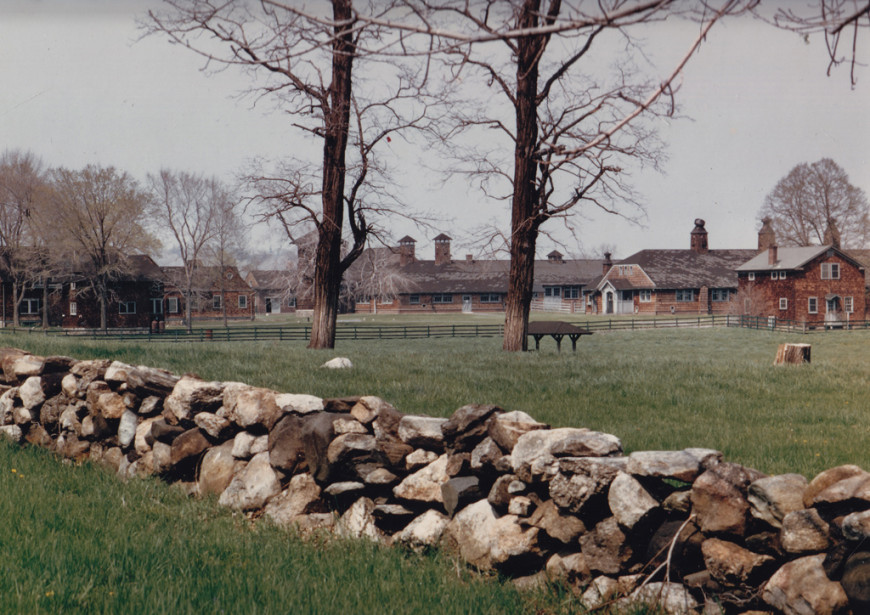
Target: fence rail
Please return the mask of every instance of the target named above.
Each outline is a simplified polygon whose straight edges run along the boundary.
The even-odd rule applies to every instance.
[[[3,332],[20,332],[86,339],[127,340],[160,342],[309,341],[311,325],[265,325],[259,326],[216,327],[185,329],[173,329],[157,332],[145,328],[125,329],[44,329],[33,327],[0,329]],[[854,320],[846,322],[806,321],[794,321],[774,318],[733,315],[705,315],[693,317],[624,318],[585,320],[570,319],[570,323],[593,332],[681,328],[739,327],[760,330],[806,334],[834,330],[870,330],[870,320]],[[385,340],[404,339],[494,337],[503,335],[504,324],[455,324],[353,325],[339,323],[336,329],[336,340]]]

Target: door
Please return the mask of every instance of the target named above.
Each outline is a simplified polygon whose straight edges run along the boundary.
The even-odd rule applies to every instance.
[[[468,313],[472,312],[472,299],[471,295],[462,295],[462,313]]]
[[[605,314],[614,314],[614,296],[612,291],[608,291],[606,294],[606,307]]]
[[[840,298],[837,296],[833,296],[826,298],[826,306],[825,323],[838,323],[842,321],[842,314],[840,302]]]
[[[272,311],[272,307],[271,298],[267,297],[265,299],[265,313],[269,315]]]

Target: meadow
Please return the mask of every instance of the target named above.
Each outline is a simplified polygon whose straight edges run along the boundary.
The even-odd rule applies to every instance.
[[[499,338],[419,340],[341,343],[335,351],[308,351],[302,343],[106,343],[30,334],[0,334],[0,344],[19,347],[38,354],[63,354],[79,358],[108,358],[195,373],[206,379],[242,381],[283,391],[329,396],[379,395],[404,412],[447,416],[466,403],[495,403],[509,410],[520,409],[554,426],[582,426],[619,435],[626,451],[707,447],[723,451],[725,458],[771,473],[798,472],[810,477],[823,469],[848,462],[870,468],[870,430],[864,416],[870,364],[870,332],[835,332],[805,336],[735,329],[699,329],[599,333],[582,338],[577,353],[556,353],[553,340],[544,340],[541,352],[503,354]],[[0,513],[6,521],[0,579],[0,612],[156,613],[160,612],[309,613],[530,613],[582,612],[570,596],[554,587],[545,592],[521,593],[496,577],[473,575],[443,552],[418,555],[359,541],[304,539],[263,522],[252,523],[217,506],[213,499],[193,500],[153,479],[122,483],[99,467],[66,465],[45,452],[2,444],[0,448]],[[777,345],[788,340],[813,344],[811,365],[773,367]],[[348,356],[356,365],[352,370],[323,370],[319,366],[333,356]]]

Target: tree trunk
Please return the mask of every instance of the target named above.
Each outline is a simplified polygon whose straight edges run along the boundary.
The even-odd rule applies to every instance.
[[[20,304],[21,302],[19,296],[20,293],[19,288],[19,284],[17,280],[13,280],[12,289],[13,295],[12,299],[13,311],[13,327],[20,327]]]
[[[49,278],[45,278],[43,286],[42,301],[42,328],[46,330],[49,326]]]
[[[540,37],[520,37],[517,41],[517,87],[515,104],[516,128],[514,187],[512,202],[511,237],[510,252],[511,256],[503,342],[503,351],[523,351],[528,349],[527,332],[533,285],[535,250],[539,224],[537,217],[536,163],[534,153],[537,142],[537,89]],[[522,29],[536,27],[540,6],[539,0],[525,0],[518,27]]]
[[[348,138],[351,92],[351,70],[355,51],[352,38],[352,0],[332,0],[335,29],[332,60],[332,80],[329,90],[328,101],[324,101],[324,127],[325,131],[322,190],[322,218],[318,227],[318,240],[315,259],[314,304],[311,335],[308,349],[334,348],[339,294],[342,275],[340,258],[343,221],[344,192],[346,168],[345,155]]]

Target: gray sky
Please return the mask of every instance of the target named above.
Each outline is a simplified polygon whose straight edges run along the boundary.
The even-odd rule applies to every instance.
[[[0,147],[30,149],[49,165],[80,168],[89,163],[116,166],[141,180],[162,167],[212,174],[229,179],[254,156],[278,159],[305,145],[285,115],[237,96],[249,83],[246,76],[228,71],[205,76],[200,58],[157,37],[140,38],[133,17],[155,3],[143,0],[0,0]],[[687,248],[694,218],[706,219],[711,248],[752,248],[756,241],[758,211],[767,193],[794,165],[830,156],[846,170],[852,183],[870,193],[870,128],[865,118],[870,107],[870,71],[861,72],[857,89],[850,89],[847,67],[826,78],[827,57],[821,39],[809,41],[751,19],[717,25],[685,72],[677,99],[686,118],[661,122],[660,131],[669,155],[664,175],[649,170],[632,176],[648,212],[643,227],[591,210],[583,210],[577,221],[581,246],[561,232],[569,253],[590,252],[602,244],[616,245],[620,257],[645,248]],[[407,200],[449,218],[435,231],[421,231],[397,222],[395,239],[409,233],[418,239],[418,256],[432,258],[429,238],[443,231],[457,239],[454,256],[463,255],[464,230],[493,219],[507,226],[510,213],[505,203],[490,202],[458,181],[439,189],[439,179],[418,170],[408,176]],[[663,62],[687,48],[697,30],[681,22],[668,22],[654,27],[667,30],[674,47],[650,47],[651,59]],[[278,248],[285,242],[277,235],[260,243]],[[539,244],[539,257],[552,250],[553,244],[545,240]]]

